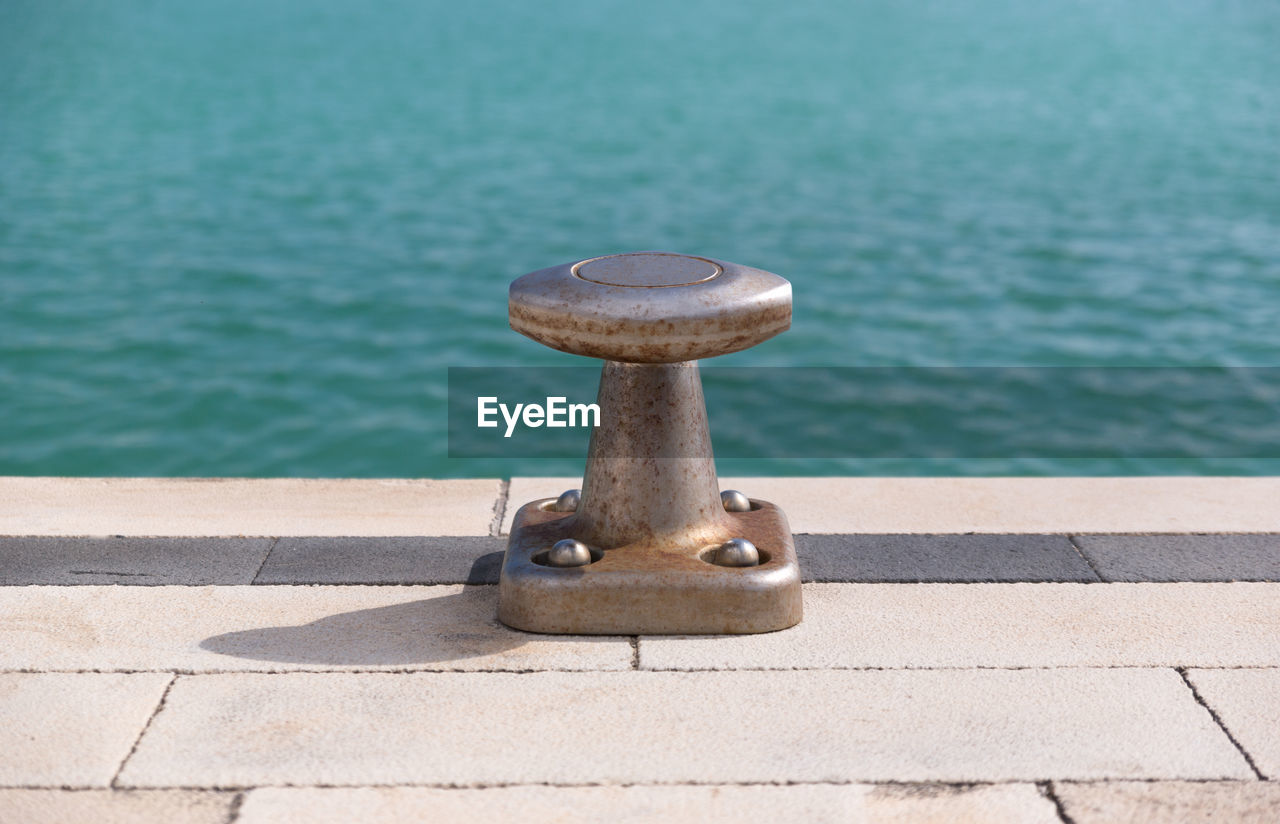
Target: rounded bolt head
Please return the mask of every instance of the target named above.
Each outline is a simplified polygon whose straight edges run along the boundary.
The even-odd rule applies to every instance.
[[[579,489],[570,489],[565,491],[560,495],[552,506],[552,510],[558,512],[572,512],[576,511],[580,503],[581,493]]]
[[[757,566],[760,562],[759,552],[753,543],[743,538],[733,538],[721,545],[716,551],[713,557],[714,563],[721,566],[738,567]]]
[[[730,489],[722,491],[720,496],[724,509],[729,512],[746,512],[751,510],[751,506],[750,501],[746,495],[739,491]]]
[[[591,552],[585,543],[572,539],[564,539],[556,542],[546,554],[546,565],[554,567],[575,567],[589,565],[592,561]]]

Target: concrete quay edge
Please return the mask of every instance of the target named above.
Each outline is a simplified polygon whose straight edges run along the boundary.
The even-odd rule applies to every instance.
[[[53,536],[284,537],[293,536],[486,536],[506,533],[515,510],[528,500],[551,496],[581,483],[577,478],[448,479],[244,479],[0,477],[0,536]],[[720,484],[781,505],[795,534],[1040,533],[1280,533],[1280,477],[974,478],[722,478]]]

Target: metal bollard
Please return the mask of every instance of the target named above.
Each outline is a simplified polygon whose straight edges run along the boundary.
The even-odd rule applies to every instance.
[[[499,618],[506,625],[533,632],[584,634],[705,634],[769,632],[797,624],[802,618],[800,579],[791,533],[784,514],[775,505],[718,487],[697,360],[745,349],[788,329],[791,321],[791,284],[774,274],[718,260],[660,252],[640,252],[595,258],[532,272],[510,284],[509,319],[513,329],[557,350],[605,360],[599,388],[600,424],[592,433],[582,490],[524,504],[516,514],[500,577]]]

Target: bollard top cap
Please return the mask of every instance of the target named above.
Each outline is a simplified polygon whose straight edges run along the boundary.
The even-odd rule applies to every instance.
[[[509,288],[509,317],[511,328],[550,347],[573,354],[631,363],[666,363],[700,359],[748,348],[790,328],[792,292],[788,281],[770,272],[703,257],[651,251],[600,256],[539,270],[515,280]]]

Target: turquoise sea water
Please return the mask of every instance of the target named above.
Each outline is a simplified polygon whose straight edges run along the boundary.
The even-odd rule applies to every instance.
[[[584,363],[521,338],[506,327],[506,283],[530,269],[612,251],[661,248],[725,258],[778,272],[794,282],[793,331],[721,362],[730,365],[1280,365],[1280,5],[1262,2],[760,2],[247,2],[6,0],[0,7],[0,474],[400,476],[573,472],[579,461],[446,458],[446,367]],[[803,461],[725,466],[728,471],[918,473],[1260,472],[1266,464],[1239,460]]]

